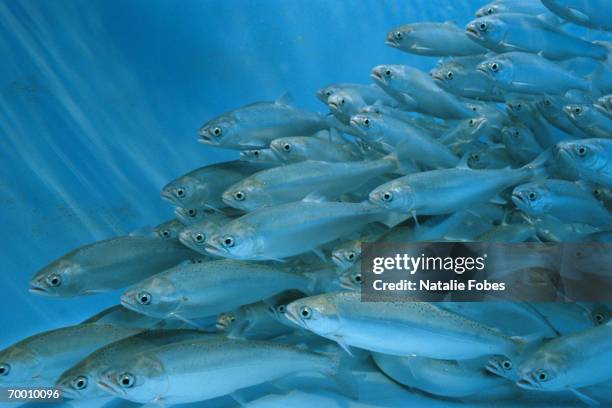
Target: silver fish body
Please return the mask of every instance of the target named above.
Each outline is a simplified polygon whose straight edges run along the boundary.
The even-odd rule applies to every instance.
[[[386,40],[386,44],[399,50],[413,54],[428,56],[466,56],[482,54],[487,52],[486,48],[472,42],[465,36],[462,30],[451,23],[415,23],[405,25],[392,29],[387,35]]]

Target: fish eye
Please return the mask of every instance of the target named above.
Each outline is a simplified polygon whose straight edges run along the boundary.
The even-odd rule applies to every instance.
[[[479,161],[480,157],[478,154],[473,154],[469,157],[474,161]]]
[[[73,389],[82,390],[86,388],[88,384],[88,382],[87,378],[83,376],[80,376],[75,378],[72,382]]]
[[[347,254],[347,258],[348,260],[352,260],[354,259],[356,255],[355,252],[351,251]]]
[[[131,373],[123,372],[125,373],[121,373],[118,377],[118,382],[122,388],[129,388],[133,386],[135,381],[134,377]]]
[[[367,118],[366,117],[363,121],[363,124],[367,127],[371,126],[370,125],[370,120]]]
[[[340,102],[340,105],[344,105],[345,101],[344,97],[343,99],[342,97],[339,102]]]
[[[205,235],[201,233],[197,233],[196,235],[195,233],[194,239],[196,242],[197,243],[203,243],[205,240]]]
[[[498,72],[499,70],[499,64],[495,62],[494,62],[490,64],[490,69],[494,72]]]
[[[184,189],[182,188],[177,188],[175,191],[175,195],[180,198],[184,197],[186,193]]]
[[[151,294],[145,291],[142,291],[138,293],[136,298],[137,298],[138,303],[142,305],[149,305],[151,302],[152,297]]]
[[[235,193],[234,191],[233,198],[237,201],[243,201],[245,198],[245,194],[241,191],[236,191]]]
[[[212,130],[213,135],[219,137],[221,136],[223,132],[221,128],[219,127],[214,127]]]
[[[549,378],[548,373],[544,370],[538,370],[536,373],[536,379],[540,381],[547,381]]]
[[[474,119],[469,119],[469,122],[468,123],[470,127],[472,127],[476,124],[475,123]]]
[[[514,133],[514,137],[515,135],[516,137],[520,136],[520,131],[517,129],[515,129]]]
[[[253,151],[253,155],[256,157],[260,156],[258,155],[260,154],[258,150],[254,150],[256,151]]]
[[[330,90],[326,90],[325,93],[325,95],[329,97],[330,95],[331,97],[332,93]]]
[[[197,210],[193,209],[189,209],[187,212],[190,217],[195,217],[197,214]]]
[[[508,370],[512,369],[512,362],[509,360],[504,360],[501,365],[502,365],[503,369]]]
[[[393,193],[388,191],[382,193],[381,197],[384,202],[391,202],[393,199]]]
[[[52,287],[57,287],[61,285],[62,281],[62,279],[60,275],[54,274],[52,275],[50,275],[47,279],[47,283]]]
[[[490,7],[490,9],[489,7],[486,11],[486,14],[490,15],[494,13],[494,9]]]
[[[582,114],[583,110],[582,107],[576,106],[573,110],[575,114],[579,115]]]
[[[394,34],[395,39],[400,40],[402,39],[403,35],[400,31],[396,31]]]
[[[284,305],[280,305],[277,307],[277,311],[282,314],[284,314],[286,311],[286,306]]]
[[[448,71],[446,75],[447,79],[452,80],[454,78],[454,74],[453,71]]]
[[[578,156],[583,157],[587,154],[588,150],[585,146],[577,146],[576,149],[575,149],[578,155]]]
[[[550,99],[546,98],[545,100],[544,98],[544,105],[546,106],[550,106],[552,105],[552,101],[551,103]]]
[[[353,275],[353,281],[358,284],[360,284],[362,281],[362,277],[360,273]]]
[[[478,26],[479,30],[483,32],[486,32],[488,27],[487,23],[485,22],[481,22]]]
[[[10,372],[10,365],[5,363],[1,363],[3,364],[0,364],[0,376],[7,376]]]
[[[222,243],[224,247],[233,247],[235,243],[234,240],[234,238],[230,236],[226,236],[223,240]]]
[[[169,238],[170,236],[170,232],[167,230],[162,230],[161,232],[161,236],[164,238]]]
[[[593,190],[593,196],[596,198],[601,198],[603,194],[600,188],[597,188]]]
[[[307,306],[304,306],[300,308],[300,314],[302,318],[309,319],[312,317],[312,312],[311,308]]]
[[[385,69],[385,74],[387,77],[391,77],[392,75],[392,71],[388,69],[386,71]]]
[[[604,323],[606,319],[604,315],[601,313],[597,313],[595,314],[594,315],[594,319],[597,324],[602,324]]]
[[[283,150],[286,152],[290,152],[292,149],[292,145],[289,143],[285,143],[283,146]]]
[[[531,201],[535,201],[537,197],[537,193],[533,191],[532,191],[528,193],[528,199]]]

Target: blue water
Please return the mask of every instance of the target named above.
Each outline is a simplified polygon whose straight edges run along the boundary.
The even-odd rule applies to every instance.
[[[417,21],[453,21],[462,26],[483,1],[424,1],[356,0],[347,1],[305,0],[222,1],[180,0],[84,1],[7,0],[0,2],[0,55],[4,56],[0,71],[0,220],[2,227],[0,293],[6,308],[0,315],[1,347],[39,331],[79,321],[116,302],[117,293],[72,299],[59,299],[31,296],[27,291],[29,277],[41,267],[75,247],[172,218],[172,208],[158,198],[164,183],[198,166],[237,157],[235,152],[203,146],[197,142],[197,129],[205,120],[245,103],[260,100],[273,100],[289,90],[298,106],[322,112],[326,109],[313,95],[318,88],[333,82],[369,82],[370,68],[381,63],[406,63],[425,69],[434,65],[436,58],[408,56],[383,44],[386,32],[394,26]]]

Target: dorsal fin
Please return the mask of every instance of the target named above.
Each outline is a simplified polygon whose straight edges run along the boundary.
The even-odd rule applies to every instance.
[[[293,97],[290,92],[286,92],[280,96],[275,102],[276,104],[283,105],[288,105],[292,103],[293,101]]]

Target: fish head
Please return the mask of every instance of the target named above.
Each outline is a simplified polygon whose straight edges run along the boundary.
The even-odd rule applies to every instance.
[[[342,269],[346,269],[350,267],[360,258],[361,254],[361,241],[349,241],[333,249],[331,254],[333,263],[337,266]]]
[[[495,17],[487,16],[485,17],[480,17],[468,23],[465,28],[467,36],[474,41],[481,44],[485,43],[488,44],[500,44],[504,39],[508,30],[508,25],[502,20]]]
[[[523,97],[512,96],[506,99],[506,110],[509,115],[514,118],[529,120],[533,115],[533,106],[531,100]]]
[[[366,137],[367,141],[378,141],[383,134],[384,130],[384,118],[381,114],[365,113],[359,113],[359,114],[351,116],[350,121],[350,125],[359,132],[361,136]]]
[[[61,389],[63,396],[72,399],[80,399],[93,398],[100,391],[96,384],[98,372],[95,368],[85,364],[89,359],[82,362],[63,373],[55,383],[55,388]]]
[[[536,106],[540,111],[543,115],[550,117],[555,116],[563,111],[563,104],[561,98],[549,95],[543,95],[536,100]]]
[[[206,190],[206,185],[195,178],[188,175],[179,178],[171,182],[164,186],[161,192],[161,198],[171,203],[176,206],[186,208],[197,207],[197,196],[200,191],[205,192]]]
[[[157,236],[161,239],[168,240],[173,239],[177,239],[179,234],[181,230],[185,228],[185,227],[180,221],[176,220],[173,220],[160,224],[158,226],[154,227],[154,231]]]
[[[592,111],[590,107],[586,105],[582,104],[569,104],[564,106],[563,110],[565,114],[569,117],[571,121],[578,125],[582,124],[586,125],[592,123],[593,119],[592,114],[591,116]]]
[[[401,89],[397,86],[402,77],[403,79],[402,66],[396,65],[380,65],[373,68],[371,72],[371,78],[379,85],[384,87],[388,87],[399,90]]]
[[[495,355],[490,358],[487,363],[485,367],[488,371],[493,373],[499,376],[515,381],[517,378],[517,370],[511,358],[501,355]]]
[[[386,40],[386,44],[392,47],[398,48],[402,48],[407,49],[413,46],[415,42],[411,35],[413,33],[414,29],[412,25],[403,25],[403,26],[395,28],[387,33]]]
[[[478,9],[475,13],[476,17],[484,17],[496,14],[500,14],[498,13],[505,11],[503,3],[493,2],[492,2]]]
[[[265,242],[264,238],[252,227],[244,223],[233,223],[233,225],[228,225],[218,228],[214,233],[209,235],[206,241],[206,251],[214,255],[226,258],[247,260],[256,258],[263,249]]]
[[[360,291],[363,283],[363,278],[361,272],[361,264],[362,263],[358,262],[343,272],[339,279],[341,287],[346,290],[356,291]]]
[[[207,217],[210,212],[202,209],[193,208],[189,208],[175,207],[175,214],[178,220],[185,225],[190,225],[201,221],[207,218]]]
[[[500,83],[511,84],[514,77],[514,65],[510,59],[498,57],[493,57],[484,61],[477,65],[477,70],[483,73],[493,80]]]
[[[180,232],[178,239],[184,245],[198,252],[202,253],[205,251],[207,238],[212,231],[214,230],[214,226],[210,222],[203,221],[186,228]]]
[[[532,390],[557,390],[564,389],[567,384],[564,384],[567,379],[564,374],[569,367],[565,358],[557,353],[551,353],[543,350],[539,350],[523,362],[518,369],[519,380],[515,383],[522,388]]]
[[[327,105],[333,113],[350,114],[358,111],[358,108],[360,104],[359,102],[362,102],[361,105],[365,104],[358,96],[346,91],[341,90],[335,93],[329,97]]]
[[[261,183],[259,183],[253,178],[248,178],[235,184],[222,193],[222,199],[224,203],[230,207],[249,212],[268,204],[261,194]]]
[[[169,389],[169,380],[164,368],[163,364],[157,357],[150,353],[143,353],[129,359],[124,360],[116,365],[107,369],[103,373],[98,379],[97,385],[105,391],[120,398],[142,403],[151,402],[156,402],[162,398]]]
[[[552,206],[552,196],[544,183],[534,182],[521,185],[515,187],[512,193],[512,201],[519,209],[529,215],[534,215],[545,214]]]
[[[557,160],[577,170],[599,171],[606,166],[609,160],[608,153],[599,142],[597,139],[584,139],[580,140],[574,140],[562,141],[557,144],[554,149],[554,154]]]
[[[326,294],[314,296],[300,299],[290,303],[287,305],[285,315],[291,322],[315,333],[325,337],[337,331],[341,323],[337,314],[335,305]]]
[[[200,128],[199,133],[199,141],[202,143],[217,146],[227,144],[229,140],[233,139],[240,134],[240,127],[237,121],[228,116],[223,116],[207,123]]]
[[[44,375],[42,364],[36,353],[18,343],[0,351],[0,386],[31,386],[35,383],[37,379]]]
[[[443,88],[449,89],[453,89],[461,87],[462,82],[458,83],[458,78],[466,76],[465,70],[460,67],[448,64],[432,71],[431,75],[435,83]]]
[[[603,113],[610,115],[612,115],[612,94],[600,97],[597,101],[595,105],[595,107],[601,111]]]
[[[53,262],[39,271],[31,278],[30,283],[29,292],[34,294],[48,296],[74,296],[83,294],[83,289],[81,283],[85,276],[84,269],[77,263],[64,257]]]
[[[309,142],[308,138],[298,137],[284,137],[273,140],[270,145],[271,149],[278,158],[284,163],[288,163],[305,160],[309,159],[308,148]]]
[[[369,195],[369,201],[374,204],[390,210],[395,210],[410,211],[414,206],[414,194],[411,187],[407,185],[402,185],[394,181],[391,181],[380,186],[373,190]]]
[[[508,146],[520,147],[522,145],[526,145],[530,142],[534,142],[534,136],[530,129],[522,125],[516,125],[512,126],[505,126],[502,130],[502,137],[505,145]]]
[[[340,86],[336,85],[330,85],[325,87],[324,87],[316,91],[316,95],[319,100],[325,104],[329,103],[328,102],[328,98],[340,89]]]
[[[120,299],[121,305],[126,308],[145,315],[161,318],[166,318],[178,309],[184,300],[183,297],[174,284],[167,276],[153,276],[129,288],[122,294]]]

